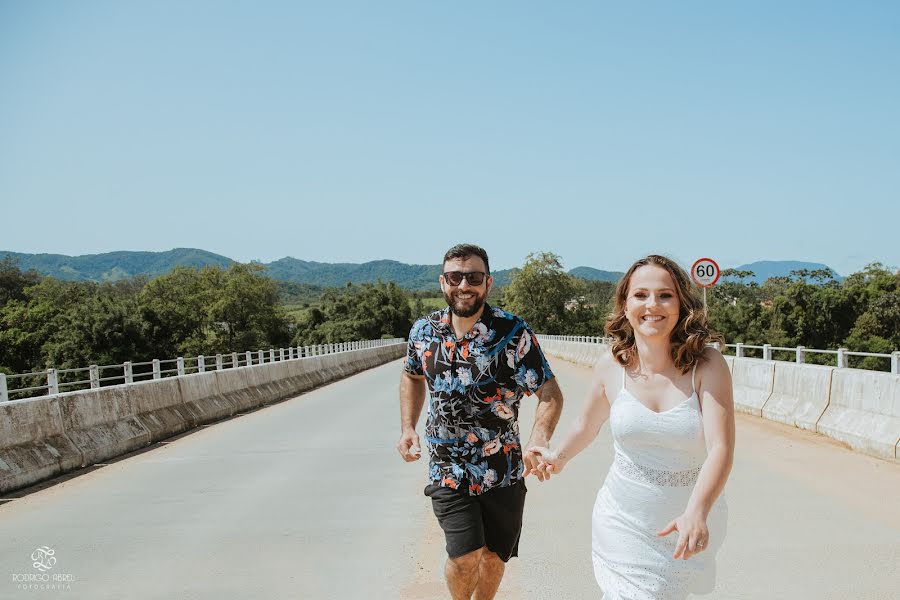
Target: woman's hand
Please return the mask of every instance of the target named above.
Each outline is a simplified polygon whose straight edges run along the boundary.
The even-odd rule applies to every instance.
[[[548,480],[552,474],[559,474],[569,460],[560,458],[557,453],[543,446],[530,446],[526,452],[526,465],[535,465],[533,466],[527,466],[523,476],[533,473],[541,481]]]
[[[676,559],[681,558],[685,560],[707,549],[709,542],[709,534],[705,518],[700,513],[686,512],[673,520],[663,529],[656,534],[660,536],[666,536],[677,530],[679,535],[673,558]]]

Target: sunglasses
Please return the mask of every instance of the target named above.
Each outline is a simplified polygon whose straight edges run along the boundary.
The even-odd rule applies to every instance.
[[[477,271],[471,272],[450,271],[442,273],[445,280],[449,285],[456,286],[460,285],[464,278],[471,286],[480,286],[484,281],[486,274],[485,272]]]

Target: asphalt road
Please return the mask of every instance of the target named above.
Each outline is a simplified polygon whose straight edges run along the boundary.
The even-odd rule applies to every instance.
[[[447,597],[442,579],[443,539],[423,492],[427,462],[402,463],[393,447],[399,434],[397,392],[401,361],[396,361],[259,411],[212,426],[0,505],[0,598],[182,599],[427,599]],[[728,486],[729,532],[719,556],[719,582],[710,599],[872,599],[900,598],[900,466],[855,453],[824,437],[739,415],[736,466]],[[516,599],[572,599],[600,597],[590,566],[590,509],[613,455],[607,426],[592,446],[572,462],[562,476],[542,484],[530,478],[520,558],[512,560],[498,597]],[[589,370],[556,359],[552,364],[568,401],[558,435],[566,430],[579,409],[587,387]],[[524,400],[522,431],[530,431],[535,400]],[[32,565],[57,561],[45,574]],[[43,546],[55,553],[50,557],[31,554]]]

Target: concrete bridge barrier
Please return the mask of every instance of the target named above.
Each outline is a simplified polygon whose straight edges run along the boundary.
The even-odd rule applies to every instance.
[[[265,404],[265,397],[259,389],[251,385],[247,372],[254,367],[238,367],[215,372],[216,381],[220,394],[225,400],[234,405],[238,413],[243,413]]]
[[[134,405],[127,393],[127,385],[71,392],[57,395],[63,428],[66,435],[82,453],[82,466],[90,465],[138,449],[150,443],[150,433],[137,418]]]
[[[832,376],[830,403],[817,425],[817,431],[848,444],[854,449],[885,458],[898,459],[897,448],[900,441],[900,375],[853,369],[835,369]]]
[[[59,400],[56,396],[12,401],[0,404],[0,492],[8,492],[80,467],[84,463],[82,453],[64,433],[59,407]]]
[[[180,385],[177,377],[130,384],[126,389],[126,395],[130,398],[137,418],[149,432],[151,443],[171,437],[200,425],[202,421],[199,413],[192,412],[183,402]]]
[[[391,345],[209,372],[2,403],[0,407],[0,491],[6,492],[21,488],[75,469],[130,452],[151,443],[227,417],[294,396],[318,386],[404,356],[407,347],[401,343]]]
[[[772,393],[760,412],[762,417],[811,431],[816,431],[816,425],[829,404],[833,367],[817,365],[775,362],[774,380]]]
[[[774,379],[775,362],[748,358],[740,358],[733,361],[732,376],[734,395],[734,404],[736,410],[762,417],[762,409],[772,392]]]
[[[232,416],[238,412],[237,404],[222,395],[218,387],[216,377],[217,373],[213,372],[199,373],[177,377],[184,406],[192,414],[199,424],[206,424]]]
[[[288,375],[282,372],[283,362],[273,364],[262,364],[244,368],[244,375],[250,388],[255,392],[256,397],[262,401],[254,406],[254,408],[278,401],[289,396],[291,391],[282,380]]]

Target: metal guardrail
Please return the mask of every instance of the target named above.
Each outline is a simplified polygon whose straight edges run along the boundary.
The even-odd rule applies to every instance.
[[[18,399],[57,394],[72,389],[97,389],[109,382],[120,382],[112,385],[122,385],[144,380],[157,380],[165,377],[178,376],[309,357],[385,346],[405,342],[401,337],[392,339],[364,340],[296,347],[217,354],[213,356],[179,357],[172,359],[132,362],[110,365],[91,365],[87,367],[64,369],[50,368],[44,371],[7,375],[0,373],[0,402],[9,401],[11,395]],[[11,388],[10,381],[23,381],[25,385]],[[36,391],[44,393],[29,394]]]
[[[895,374],[900,374],[900,351],[895,351],[891,353],[877,353],[854,351],[843,348],[832,350],[813,349],[802,346],[794,347],[780,347],[767,344],[761,345],[751,345],[738,342],[734,344],[725,344],[723,348],[733,348],[737,357],[744,357],[747,349],[762,350],[762,359],[767,360],[773,360],[773,351],[793,352],[795,356],[794,362],[801,364],[805,363],[807,354],[831,354],[836,356],[836,367],[841,368],[848,368],[848,357],[852,356],[871,357],[890,359],[891,363],[890,373]],[[581,336],[540,335],[540,338],[558,341],[564,341],[594,343],[605,343],[608,339],[603,337]],[[718,350],[724,350],[720,346]]]

